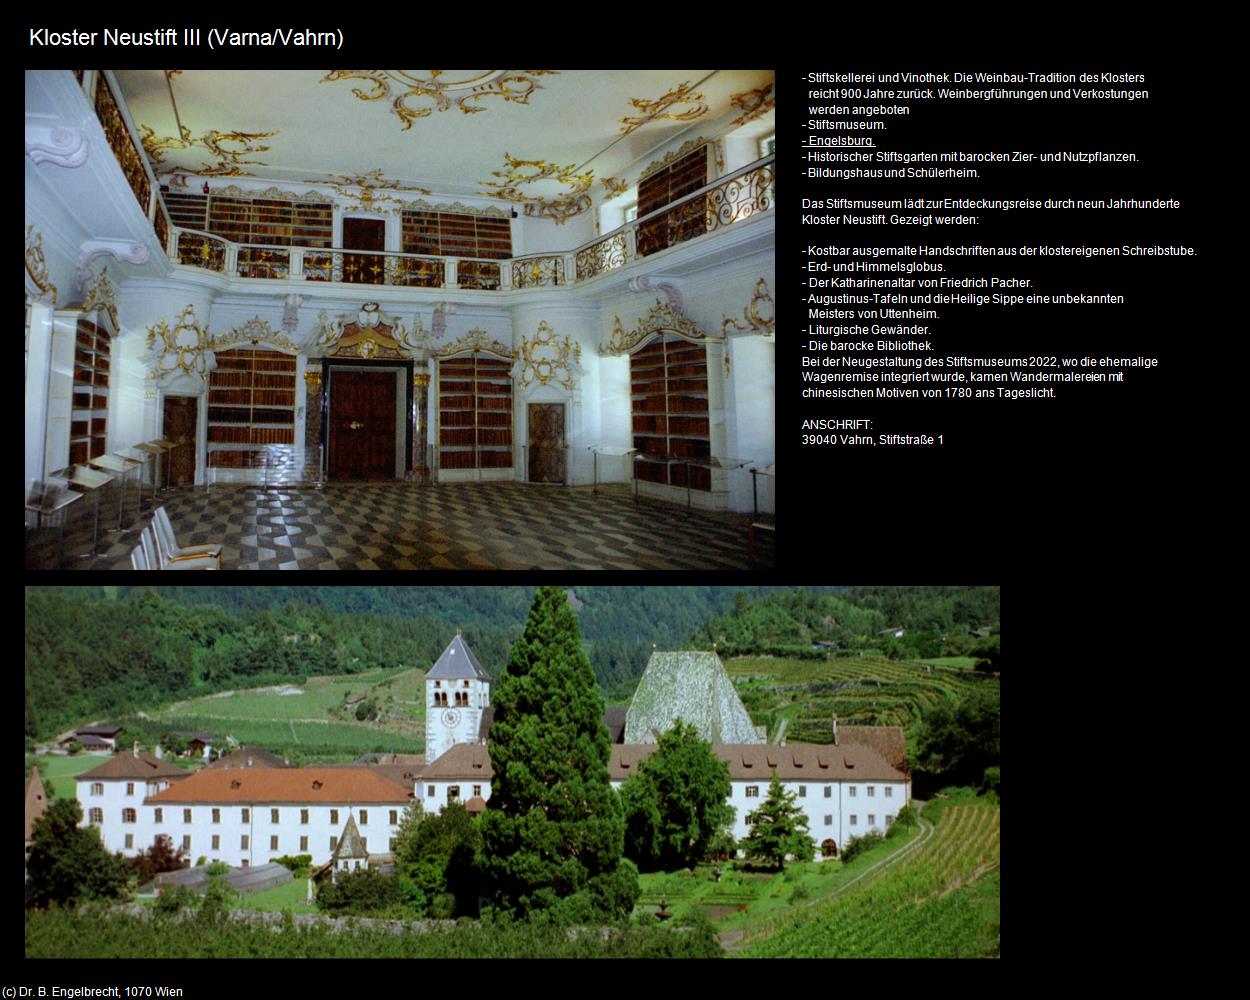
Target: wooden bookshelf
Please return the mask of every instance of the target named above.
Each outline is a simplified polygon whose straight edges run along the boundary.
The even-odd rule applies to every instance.
[[[323,249],[332,247],[332,205],[328,203],[314,203],[266,198],[247,199],[212,195],[207,200],[207,230],[235,242],[287,246],[299,246]]]
[[[669,335],[652,341],[630,356],[633,446],[646,455],[662,459],[706,459],[711,456],[706,347]],[[686,487],[687,466],[678,463],[666,465],[658,462],[639,461],[634,468],[639,480]],[[692,489],[708,491],[712,488],[709,469],[689,468]]]
[[[641,180],[638,185],[638,218],[643,217],[699,189],[708,183],[708,167],[709,147],[705,144]],[[706,212],[705,199],[695,198],[672,211],[640,224],[637,233],[638,256],[645,256],[697,236],[706,231]]]
[[[402,213],[402,251],[406,253],[500,259],[508,259],[512,256],[510,219],[504,218],[411,210]]]
[[[237,348],[216,352],[218,367],[210,374],[208,408],[208,465],[219,468],[250,468],[260,465],[258,453],[273,445],[295,445],[296,358],[276,351],[250,348]]]
[[[512,387],[510,362],[472,355],[441,360],[439,366],[439,433],[440,467],[444,469],[492,469],[511,468],[513,464]]]
[[[93,319],[93,314],[80,314],[77,320],[75,333],[69,454],[69,464],[83,464],[107,451],[107,416],[111,353],[109,331]]]
[[[207,197],[202,194],[175,192],[166,187],[161,188],[171,223],[176,226],[202,232],[207,229]]]

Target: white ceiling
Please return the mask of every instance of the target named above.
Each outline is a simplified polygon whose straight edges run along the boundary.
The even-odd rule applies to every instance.
[[[263,180],[324,184],[332,177],[355,177],[374,170],[394,183],[423,188],[436,196],[493,196],[484,183],[500,180],[494,172],[506,172],[505,155],[594,175],[588,193],[597,204],[607,193],[600,179],[607,177],[636,181],[639,171],[677,139],[720,136],[736,127],[730,123],[752,107],[745,95],[772,82],[771,70],[652,70],[624,71],[442,70],[337,71],[343,77],[330,80],[331,71],[176,71],[169,79],[162,70],[120,70],[115,72],[135,125],[150,128],[157,139],[178,140],[174,108],[193,142],[163,149],[155,170],[203,173],[207,164],[220,176],[250,176]],[[574,192],[574,186],[549,176],[516,187],[525,198],[558,198]],[[655,109],[637,109],[630,99],[654,102],[684,86],[692,96]],[[277,133],[245,144],[212,133]],[[526,167],[513,172],[523,178],[543,171],[543,167]],[[223,158],[208,147],[212,142],[237,156]],[[627,116],[644,121],[628,132]],[[689,120],[660,117],[695,113]],[[378,83],[345,74],[373,75]],[[355,91],[380,97],[362,101]]]

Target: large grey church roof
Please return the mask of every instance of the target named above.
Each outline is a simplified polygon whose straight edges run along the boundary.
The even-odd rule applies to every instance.
[[[764,742],[756,730],[721,662],[715,652],[682,651],[678,652],[653,652],[626,717],[623,743],[628,744],[652,743],[680,719],[694,725],[702,738],[716,744],[756,744]]]
[[[463,639],[461,635],[457,633],[431,670],[427,674],[427,679],[467,679],[489,680],[489,677]]]

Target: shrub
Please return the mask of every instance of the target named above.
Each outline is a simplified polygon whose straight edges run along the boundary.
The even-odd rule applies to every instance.
[[[844,864],[849,863],[857,857],[884,841],[884,837],[881,833],[873,831],[860,837],[852,837],[843,848],[841,858]]]
[[[319,909],[338,915],[353,915],[364,916],[396,914],[405,909],[406,899],[404,889],[397,878],[385,875],[373,869],[362,869],[346,873],[339,873],[335,881],[327,881],[319,887],[316,900]]]
[[[271,863],[277,863],[287,868],[297,877],[305,877],[313,859],[311,854],[302,854],[295,856],[286,855],[279,857],[270,858]]]
[[[197,894],[186,886],[176,885],[165,886],[158,897],[155,906],[156,912],[160,914],[175,914],[184,908],[195,908],[199,902]]]
[[[806,900],[810,898],[810,892],[805,884],[798,884],[792,891],[790,895],[790,900],[794,902],[798,902]]]

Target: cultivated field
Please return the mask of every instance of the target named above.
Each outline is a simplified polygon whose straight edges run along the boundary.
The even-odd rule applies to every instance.
[[[750,957],[961,957],[998,955],[999,898],[998,894],[999,810],[997,803],[975,801],[950,805],[941,810],[934,835],[903,862],[840,897],[748,930],[742,955]]]
[[[832,716],[836,713],[840,723],[851,725],[897,725],[909,730],[925,710],[941,702],[956,706],[974,686],[999,683],[996,679],[985,678],[947,663],[918,663],[866,657],[839,657],[822,660],[789,659],[776,657],[745,657],[728,660],[725,666],[755,723],[767,725],[770,738],[774,738],[781,722],[787,720],[787,740],[830,743]]]

